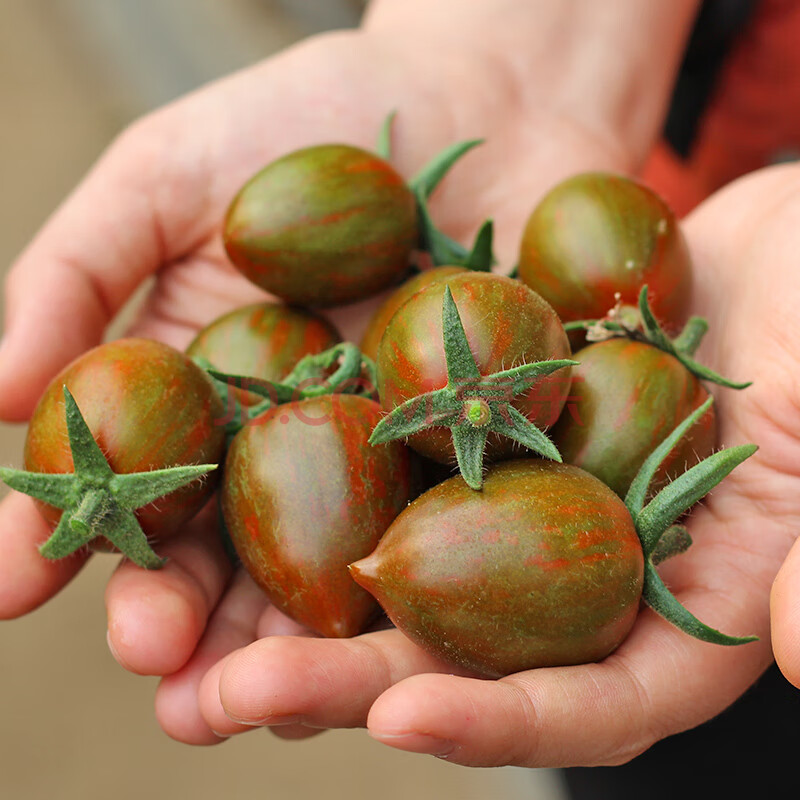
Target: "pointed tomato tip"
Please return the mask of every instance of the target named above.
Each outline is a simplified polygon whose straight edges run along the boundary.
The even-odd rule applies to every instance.
[[[348,565],[348,570],[355,581],[364,588],[368,590],[379,581],[379,570],[380,562],[374,553],[364,558]]]

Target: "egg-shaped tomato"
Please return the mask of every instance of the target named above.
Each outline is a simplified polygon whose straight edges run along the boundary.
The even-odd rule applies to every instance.
[[[708,392],[697,377],[671,355],[645,342],[616,338],[590,345],[575,354],[580,366],[573,368],[572,387],[560,419],[552,431],[552,437],[565,462],[576,465],[596,476],[623,498],[643,462],[680,422],[707,400]],[[712,405],[663,462],[650,488],[655,491],[713,452],[716,442],[716,416]]]
[[[429,286],[414,294],[393,315],[381,340],[377,362],[378,388],[381,403],[388,412],[413,397],[448,386],[448,373],[443,340],[442,312],[445,290],[448,286],[459,313],[470,349],[481,375],[487,376],[522,364],[569,357],[570,349],[562,324],[552,307],[536,293],[518,281],[496,274],[465,272]],[[527,390],[515,396],[511,384],[497,383],[497,396],[507,400],[537,427],[550,426],[557,420],[570,386],[570,371],[568,367],[540,378]],[[409,444],[422,455],[443,463],[454,461],[455,454],[450,431],[434,426],[409,437]],[[488,438],[486,454],[491,459],[508,457],[519,448],[513,441],[491,433]]]
[[[555,309],[563,321],[602,318],[619,302],[635,307],[642,286],[647,285],[654,315],[668,329],[675,332],[688,315],[692,284],[692,268],[687,246],[675,215],[663,199],[651,189],[625,176],[593,171],[573,176],[556,185],[543,197],[530,216],[523,232],[518,263],[520,279],[544,297]]]
[[[223,405],[209,377],[184,354],[158,341],[129,338],[105,343],[79,356],[51,381],[37,405],[29,424],[24,452],[24,469],[42,473],[70,473],[74,471],[65,415],[64,385],[70,390],[92,434],[114,473],[134,473],[185,465],[220,463],[224,447]],[[174,533],[203,506],[213,491],[216,482],[214,473],[209,478],[189,484],[138,509],[136,515],[144,533],[160,540]],[[61,510],[36,501],[45,518],[55,527],[61,516]],[[100,536],[89,544],[106,550],[108,545]]]
[[[636,620],[643,586],[644,556],[632,517],[623,502],[603,483],[579,468],[536,459],[524,459],[491,466],[481,492],[473,491],[460,476],[443,482],[416,499],[393,523],[372,554],[350,566],[355,580],[374,595],[395,625],[420,646],[446,662],[493,678],[536,667],[569,665],[599,660],[614,650],[627,635]]]
[[[346,637],[358,634],[378,610],[375,600],[351,579],[346,565],[370,553],[392,521],[416,494],[418,479],[412,453],[398,441],[372,448],[367,442],[371,431],[382,415],[378,403],[357,395],[324,395],[274,407],[245,426],[233,439],[226,461],[220,501],[225,523],[243,565],[275,606],[294,619],[328,637]]]
[[[243,186],[229,207],[224,224],[224,244],[232,263],[252,282],[289,303],[305,306],[335,306],[365,298],[398,281],[408,268],[410,255],[418,240],[416,200],[403,178],[386,160],[354,146],[333,144],[315,146],[291,152],[266,166]]]

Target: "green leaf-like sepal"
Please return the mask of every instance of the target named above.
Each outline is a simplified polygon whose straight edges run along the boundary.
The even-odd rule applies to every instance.
[[[657,471],[669,454],[686,434],[708,411],[714,402],[713,397],[709,396],[705,402],[686,417],[652,452],[642,465],[631,483],[625,498],[625,503],[632,517],[636,521],[645,504],[649,488]]]
[[[477,233],[473,246],[469,251],[460,244],[439,230],[431,217],[426,198],[421,194],[416,194],[420,234],[419,249],[429,253],[434,266],[459,266],[472,271],[489,272],[496,261],[493,255],[493,222],[489,220],[485,221]]]
[[[691,373],[701,380],[711,382],[729,388],[741,390],[750,386],[752,382],[735,382],[724,377],[694,360],[693,355],[708,329],[708,322],[703,317],[693,317],[689,320],[681,333],[674,339],[670,339],[656,319],[648,302],[648,288],[645,284],[641,289],[638,300],[638,319],[642,330],[616,317],[597,320],[583,320],[570,322],[564,325],[566,331],[586,331],[589,341],[600,341],[608,338],[623,337],[648,343],[673,356]]]
[[[655,566],[667,560],[683,553],[687,551],[693,542],[691,537],[685,526],[681,525],[672,525],[664,533],[650,555],[650,561]]]
[[[653,452],[644,463],[632,482],[624,502],[632,517],[640,541],[645,561],[643,600],[659,614],[686,633],[704,641],[725,645],[736,645],[754,641],[756,637],[731,637],[707,626],[685,609],[671,593],[656,572],[655,565],[668,558],[685,551],[691,544],[691,538],[683,526],[673,523],[723,480],[729,473],[757,450],[756,445],[742,445],[725,449],[713,454],[680,475],[660,491],[645,505],[646,500],[653,477],[664,460],[688,431],[711,407],[714,398],[710,398],[686,417]]]
[[[671,341],[677,351],[688,356],[693,356],[708,331],[709,327],[707,320],[703,317],[693,316],[687,322],[680,334]]]
[[[700,621],[679,602],[666,586],[651,563],[646,563],[645,568],[643,599],[654,611],[680,629],[692,636],[703,641],[721,645],[731,646],[744,644],[759,640],[756,636],[736,637],[728,635],[708,626]]]
[[[373,445],[408,437],[425,429],[435,427],[450,427],[459,468],[464,479],[471,488],[479,490],[483,482],[483,456],[487,437],[491,432],[512,439],[545,457],[560,461],[561,457],[550,439],[511,404],[512,398],[528,389],[541,377],[578,362],[566,359],[538,362],[483,376],[471,352],[458,310],[449,288],[445,287],[443,305],[443,338],[448,377],[448,386],[407,400],[384,417],[375,427],[369,441]]]
[[[467,256],[463,266],[470,271],[475,271],[490,272],[492,266],[495,262],[493,251],[494,224],[492,220],[486,220],[477,233],[471,250]]]
[[[65,412],[69,441],[75,472],[70,474],[47,474],[0,468],[0,478],[12,488],[62,510],[61,519],[48,540],[39,549],[45,558],[56,559],[68,556],[99,536],[105,537],[133,562],[145,568],[159,568],[165,561],[154,553],[134,513],[136,509],[197,480],[217,468],[216,464],[182,466],[139,473],[115,474],[91,433],[71,393],[64,385]]]
[[[391,160],[392,154],[392,129],[394,120],[396,116],[396,111],[392,110],[387,116],[381,126],[376,143],[375,151],[377,155],[387,161]]]
[[[493,224],[491,220],[484,222],[477,234],[472,247],[468,250],[459,243],[439,230],[432,219],[427,201],[432,193],[455,163],[483,140],[469,140],[448,147],[436,156],[408,183],[416,199],[419,230],[419,249],[429,254],[435,266],[460,266],[473,271],[490,271],[492,266],[496,261],[493,254]]]
[[[262,402],[248,408],[243,408],[235,423],[230,424],[231,432],[235,434],[250,419],[254,419],[271,407],[303,399],[336,393],[358,394],[370,396],[374,393],[376,382],[374,362],[360,351],[359,347],[344,341],[321,353],[304,356],[296,365],[290,374],[281,381],[274,381],[247,376],[225,373],[208,366],[203,367],[217,384],[225,386],[229,393],[231,387],[248,391],[263,398]],[[328,374],[335,367],[334,372]]]
[[[225,373],[209,367],[206,372],[217,381],[237,389],[244,390],[263,398],[266,402],[262,409],[262,404],[258,405],[259,410],[264,410],[269,407],[289,402],[296,397],[297,389],[293,386],[289,386],[282,382],[271,381],[264,379],[240,375]],[[256,416],[252,411],[247,416]]]
[[[716,486],[736,467],[752,455],[758,449],[756,445],[749,444],[728,448],[713,454],[683,473],[660,491],[639,513],[636,524],[645,554],[650,555],[664,532],[684,513]]]
[[[679,349],[665,333],[655,318],[647,300],[647,285],[640,291],[639,302],[639,308],[646,336],[651,343],[678,359],[683,366],[693,374],[702,380],[709,381],[728,388],[743,389],[751,385],[751,382],[735,382],[725,378],[694,360],[688,351]],[[679,340],[683,337],[684,343],[695,349],[699,343],[696,332],[690,328],[691,334],[687,332],[686,336],[680,335]],[[690,321],[694,329],[699,330],[697,321]]]
[[[428,198],[450,170],[464,155],[475,147],[483,143],[483,138],[463,141],[447,147],[431,159],[409,182],[409,187],[416,195]]]

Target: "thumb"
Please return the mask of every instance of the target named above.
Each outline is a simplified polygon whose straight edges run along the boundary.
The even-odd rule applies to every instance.
[[[9,270],[5,285],[6,325],[0,355],[0,420],[17,421],[26,420],[49,380],[67,363],[101,341],[106,326],[145,277],[156,270],[165,257],[154,203],[152,168],[148,169],[147,149],[139,135],[130,131],[113,144],[73,194],[65,201]]]

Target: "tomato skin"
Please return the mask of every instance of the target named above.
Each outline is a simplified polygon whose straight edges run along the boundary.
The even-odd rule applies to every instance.
[[[569,398],[561,417],[552,431],[552,437],[565,462],[578,466],[596,476],[623,498],[643,462],[677,425],[708,398],[708,391],[676,358],[646,343],[620,338],[590,345],[575,354],[580,365],[573,370],[573,383]],[[716,442],[716,418],[713,406],[665,460],[652,482],[652,491],[656,491],[690,467],[713,453]]]
[[[688,314],[692,283],[692,268],[687,246],[675,215],[666,203],[652,190],[624,176],[598,172],[576,175],[556,185],[534,209],[524,229],[519,256],[519,278],[551,303],[563,321],[603,318],[615,305],[618,291],[623,303],[636,306],[640,288],[646,284],[655,317],[669,330],[675,333]]]
[[[128,338],[105,343],[81,355],[53,379],[41,397],[30,421],[24,451],[25,470],[50,473],[70,473],[74,471],[66,426],[63,385],[67,385],[98,444],[115,472],[128,473],[190,464],[221,463],[224,448],[223,405],[209,377],[184,354],[160,342],[144,339]],[[172,535],[202,507],[216,487],[216,478],[213,472],[209,477],[186,486],[136,511],[136,515],[146,535],[162,539]],[[37,505],[47,521],[55,528],[61,515],[61,510],[37,501]],[[108,543],[102,537],[91,541],[90,547],[108,550]]]
[[[370,320],[362,338],[360,346],[362,352],[374,361],[377,357],[380,341],[393,315],[409,298],[429,285],[446,282],[450,277],[465,273],[464,267],[450,266],[440,266],[419,273],[405,282],[393,292],[375,312]]]
[[[369,297],[402,277],[419,234],[415,198],[401,176],[386,161],[367,151],[347,145],[321,145],[292,152],[266,166],[245,184],[229,206],[224,225],[224,244],[231,261],[250,281],[288,302],[305,306],[334,306]]]
[[[413,295],[393,314],[379,346],[377,364],[378,390],[382,405],[387,411],[418,395],[445,387],[448,381],[442,334],[442,309],[445,287],[449,286],[462,320],[471,351],[483,376],[522,364],[543,360],[569,358],[570,352],[567,337],[555,312],[543,299],[519,281],[493,274],[465,272],[429,286]],[[555,424],[570,387],[570,369],[564,368],[538,381],[529,391],[514,398],[513,405],[539,427]],[[431,428],[410,436],[408,444],[423,456],[442,463],[453,462],[455,457],[450,431],[440,428]],[[490,433],[486,454],[491,460],[509,457],[521,448],[510,440]]]
[[[303,356],[322,352],[341,342],[341,337],[329,322],[310,312],[277,303],[260,303],[236,309],[216,319],[199,332],[186,351],[189,356],[203,358],[225,373],[278,381],[285,378]],[[242,403],[248,406],[260,401],[260,397],[250,392],[234,390]]]
[[[460,476],[444,482],[417,498],[393,523],[372,555],[351,567],[355,579],[375,595],[394,624],[420,646],[449,663],[487,677],[497,677],[537,667],[563,666],[600,660],[614,650],[628,634],[636,618],[643,585],[644,558],[634,524],[623,502],[596,478],[575,467],[537,459],[509,461],[490,468],[481,492],[472,491]]]
[[[372,551],[385,530],[417,492],[417,478],[411,452],[399,442],[373,447],[368,444],[369,434],[382,415],[378,403],[356,395],[328,395],[275,407],[241,430],[234,439],[227,456],[221,494],[222,511],[232,541],[246,570],[282,612],[327,637],[349,637],[358,633],[379,610],[373,598],[350,578],[346,565]]]

